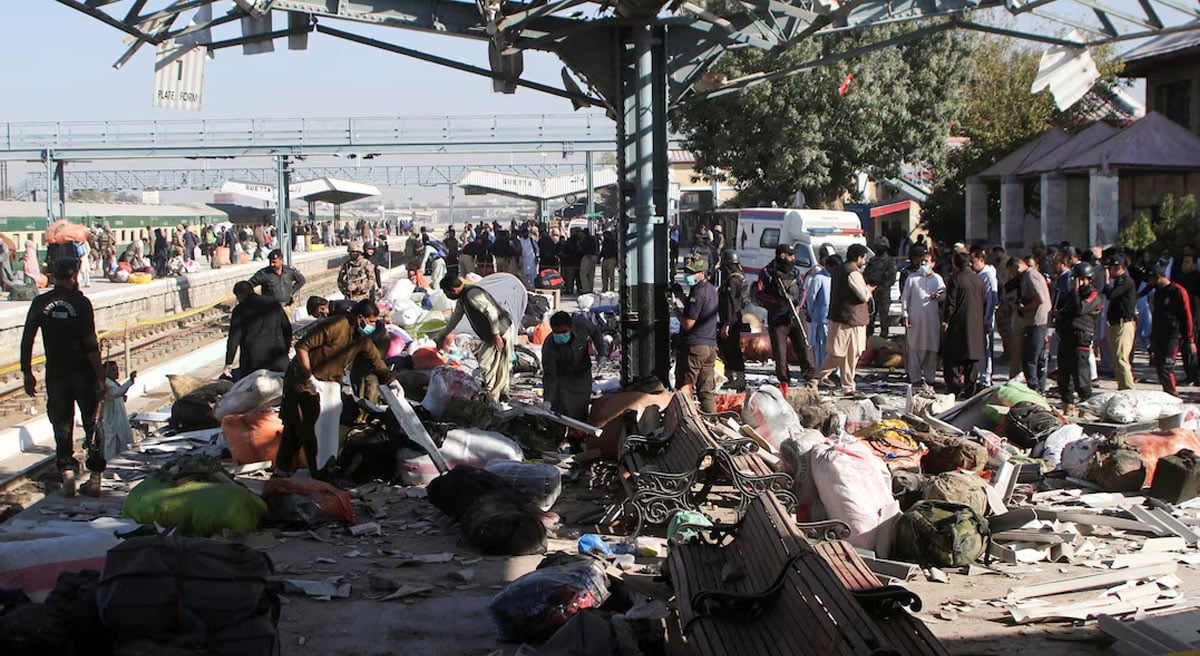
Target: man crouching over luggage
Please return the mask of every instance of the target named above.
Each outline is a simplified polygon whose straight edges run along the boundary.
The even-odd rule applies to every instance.
[[[341,412],[341,380],[348,366],[361,354],[379,380],[398,392],[399,386],[371,340],[379,312],[373,301],[365,299],[357,302],[350,314],[333,317],[323,321],[296,344],[294,356],[285,374],[284,391],[280,412],[283,430],[275,466],[277,474],[291,473],[296,450],[302,447],[313,478],[331,480],[330,461],[335,459],[339,449],[339,419]]]

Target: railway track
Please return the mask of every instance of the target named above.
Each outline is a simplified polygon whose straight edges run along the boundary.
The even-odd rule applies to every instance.
[[[113,333],[101,339],[102,360],[115,360],[120,364],[122,375],[161,364],[225,338],[228,328],[228,315],[234,301],[230,301],[179,319],[132,328],[127,332]],[[38,394],[32,398],[24,393],[22,376],[20,370],[0,375],[0,429],[13,426],[45,412],[44,370],[38,364],[34,369],[39,382]],[[313,275],[304,289],[305,293],[326,294],[336,291],[336,270],[329,270]],[[127,366],[125,342],[129,340]]]

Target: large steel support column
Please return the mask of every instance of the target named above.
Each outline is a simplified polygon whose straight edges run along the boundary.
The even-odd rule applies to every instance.
[[[668,297],[668,233],[661,213],[667,208],[667,92],[665,31],[661,27],[639,26],[623,31],[615,44],[619,98],[613,103],[618,114],[620,232],[624,239],[621,254],[621,275],[622,383],[626,386],[652,385],[657,382],[669,386],[669,367],[670,363]]]
[[[54,211],[54,176],[55,166],[52,151],[48,149],[43,153],[43,160],[46,170],[46,208],[47,226],[55,221]]]
[[[276,158],[277,168],[277,191],[276,232],[280,249],[284,257],[285,264],[290,266],[293,260],[292,255],[294,244],[294,239],[289,210],[289,194],[290,174],[288,156],[279,154]]]
[[[589,231],[595,234],[594,220],[592,216],[595,212],[594,164],[594,152],[589,150],[585,152],[586,184],[586,213],[588,216],[588,225]]]
[[[57,191],[58,214],[60,219],[67,219],[66,204],[65,163],[62,161],[57,161],[55,168]]]

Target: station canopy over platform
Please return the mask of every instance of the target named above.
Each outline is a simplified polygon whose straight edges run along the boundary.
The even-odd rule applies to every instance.
[[[379,197],[381,193],[378,188],[373,185],[332,177],[324,177],[292,184],[289,190],[291,195],[299,200],[321,202],[340,205],[372,197]]]
[[[586,174],[574,174],[544,178],[506,173],[488,170],[470,170],[457,184],[469,195],[494,194],[535,201],[544,201],[588,192],[588,182]],[[615,168],[597,168],[594,172],[592,183],[593,188],[600,188],[617,184],[617,176]]]

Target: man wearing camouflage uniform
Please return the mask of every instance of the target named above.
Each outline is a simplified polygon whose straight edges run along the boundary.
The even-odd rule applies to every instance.
[[[97,259],[101,267],[100,271],[101,275],[107,275],[115,264],[115,238],[111,231],[101,222],[97,222],[95,228],[95,236],[97,252]]]
[[[377,293],[376,277],[373,264],[363,256],[364,245],[360,239],[351,240],[349,247],[350,259],[341,266],[338,276],[338,288],[347,299],[355,301],[367,298],[374,299]]]

